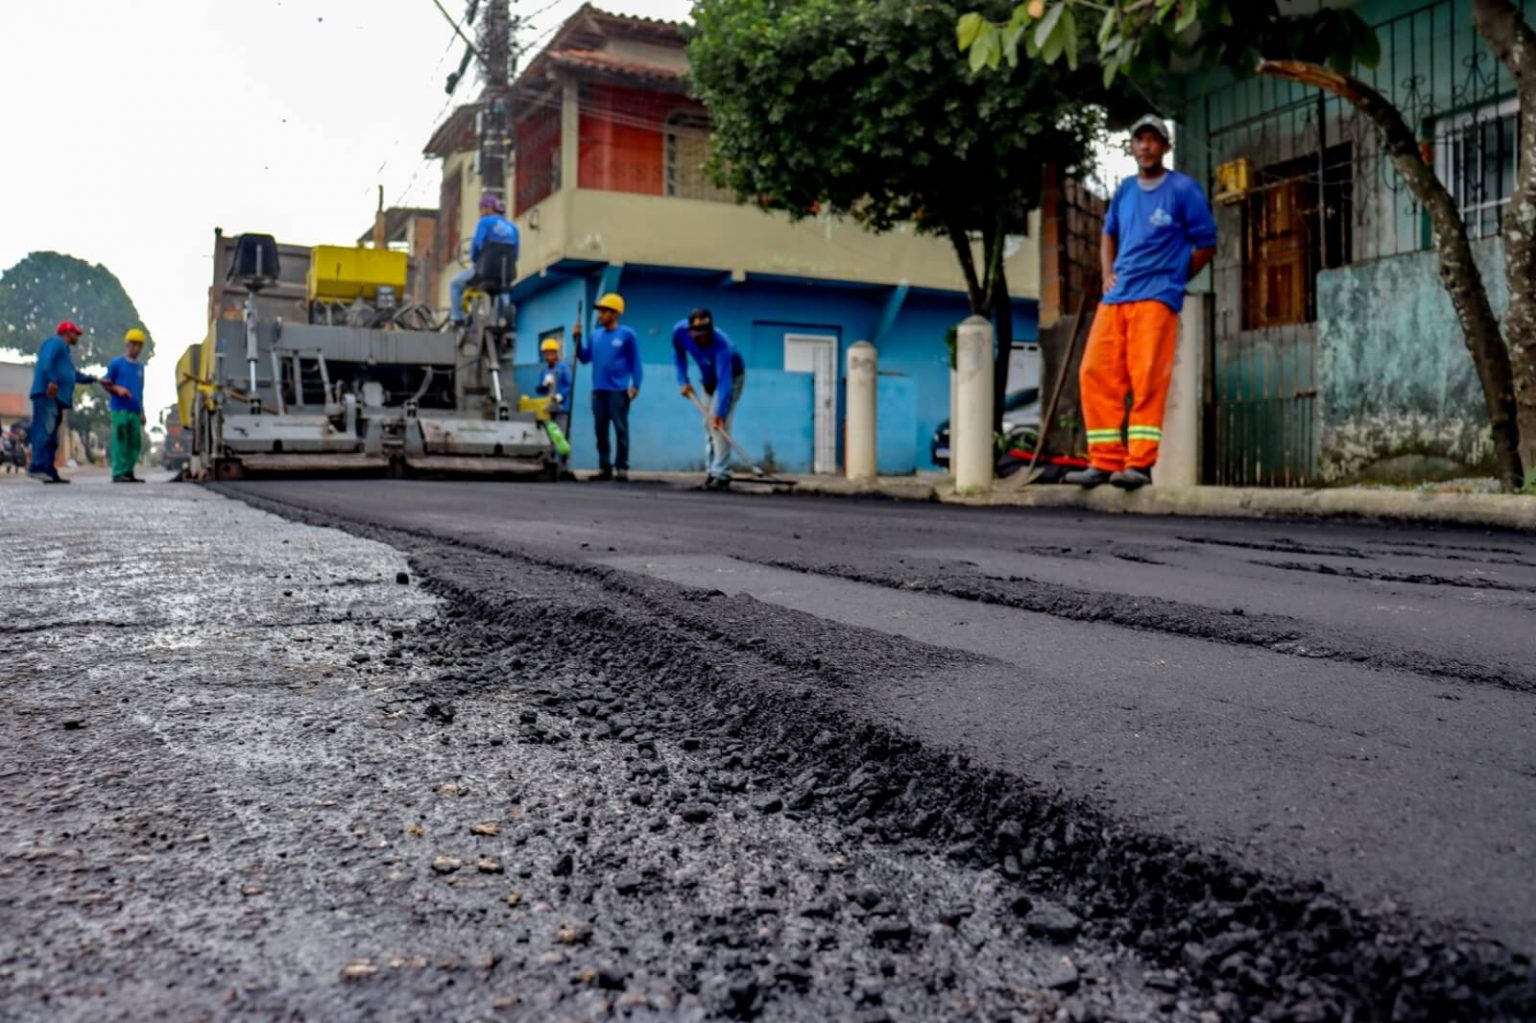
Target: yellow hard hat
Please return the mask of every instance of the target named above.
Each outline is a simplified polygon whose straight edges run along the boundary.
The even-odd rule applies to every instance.
[[[622,297],[616,293],[610,293],[601,297],[596,304],[596,308],[601,309],[607,308],[622,315],[625,311],[625,303]]]
[[[147,336],[144,331],[138,328],[131,328],[124,334],[124,343],[137,342],[142,344],[147,342]]]
[[[541,342],[540,349],[541,353],[550,351],[559,352],[561,348],[560,342],[552,337]]]

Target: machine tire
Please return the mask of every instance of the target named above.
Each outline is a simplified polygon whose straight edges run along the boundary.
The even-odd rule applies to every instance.
[[[236,481],[244,478],[245,474],[243,464],[237,459],[225,459],[216,460],[214,472],[215,479],[219,481]]]

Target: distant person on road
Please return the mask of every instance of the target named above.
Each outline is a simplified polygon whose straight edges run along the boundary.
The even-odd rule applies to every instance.
[[[1128,491],[1152,483],[1152,469],[1158,457],[1164,413],[1175,359],[1179,319],[1187,284],[1214,258],[1217,227],[1201,188],[1191,177],[1164,167],[1163,160],[1172,147],[1168,126],[1160,118],[1149,114],[1132,125],[1132,148],[1139,174],[1122,182],[1108,207],[1100,243],[1104,295],[1090,334],[1080,370],[1080,392],[1089,448],[1089,468],[1065,475],[1064,481],[1090,488],[1107,482]],[[1126,398],[1132,401],[1127,420]]]
[[[65,412],[71,407],[75,385],[96,383],[97,378],[79,371],[74,367],[70,349],[77,344],[83,332],[75,323],[65,320],[58,325],[55,335],[44,341],[38,352],[30,394],[33,409],[31,438],[32,456],[27,475],[46,484],[59,484],[71,482],[60,476],[54,464],[57,456],[58,440]]]
[[[573,382],[571,366],[561,360],[561,342],[551,336],[540,343],[540,353],[544,363],[539,372],[539,379],[535,389],[537,394],[551,398],[550,414],[562,434],[569,438]],[[561,477],[569,478],[569,454],[559,456]]]
[[[125,354],[112,360],[102,378],[103,384],[110,390],[115,387],[109,402],[112,425],[111,462],[114,483],[143,483],[133,472],[141,457],[143,429],[146,421],[143,404],[144,366],[140,359],[147,337],[142,329],[134,328],[127,331],[124,338]]]
[[[592,404],[599,462],[598,480],[627,480],[629,464],[629,411],[631,402],[638,397],[643,375],[637,337],[631,329],[618,325],[626,304],[619,294],[610,293],[600,298],[596,306],[600,328],[594,331],[589,343],[583,343],[580,324],[574,330],[578,360],[593,365]],[[610,460],[610,424],[616,449]]]
[[[467,320],[464,304],[464,294],[476,276],[478,261],[487,244],[494,242],[508,244],[516,249],[520,244],[519,230],[505,215],[505,207],[500,197],[487,193],[479,202],[480,218],[471,242],[470,255],[471,266],[457,274],[450,282],[450,319],[455,326],[463,326]],[[498,312],[503,312],[507,300],[507,295],[498,296]]]
[[[715,326],[711,311],[705,308],[697,308],[675,326],[672,339],[678,382],[683,396],[696,401],[694,388],[690,380],[688,364],[690,356],[699,367],[701,387],[707,400],[705,413],[706,489],[728,489],[730,485],[730,427],[745,386],[745,369],[742,357],[734,348],[729,337]]]

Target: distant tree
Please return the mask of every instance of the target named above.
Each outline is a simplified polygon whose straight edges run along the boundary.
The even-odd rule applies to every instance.
[[[1007,236],[1020,230],[1025,213],[1039,205],[1046,167],[1085,171],[1103,116],[1104,87],[1096,74],[1033,61],[1010,65],[997,73],[974,70],[961,61],[953,30],[961,7],[948,0],[697,0],[689,56],[691,90],[711,110],[714,159],[719,178],[742,198],[800,219],[821,210],[843,215],[877,233],[908,223],[950,241],[964,276],[971,310],[993,320],[997,333],[994,415],[1000,417],[1012,337],[1012,305],[1003,262]],[[988,0],[988,15],[1004,19],[1012,7],[1005,0]],[[974,258],[973,239],[980,239],[981,260]]]
[[[62,319],[75,320],[86,332],[74,352],[76,366],[101,365],[122,352],[122,337],[130,327],[144,327],[134,304],[118,279],[107,267],[56,252],[33,252],[0,274],[0,346],[31,355]],[[147,362],[155,350],[152,336],[144,348],[143,359]]]

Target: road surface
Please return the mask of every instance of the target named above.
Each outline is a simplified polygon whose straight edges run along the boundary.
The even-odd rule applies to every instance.
[[[4,807],[15,835],[0,884],[35,939],[0,959],[0,1015],[22,1018],[501,1018],[536,1019],[1520,1019],[1535,1016],[1536,674],[1528,655],[1536,590],[1536,538],[1333,523],[1220,522],[691,492],[657,485],[532,485],[383,481],[255,481],[215,488],[104,488],[113,502],[171,502],[166,508],[115,508],[77,487],[64,520],[28,497],[21,625],[10,632],[15,763]],[[150,514],[158,526],[120,552],[149,596],[125,604],[89,556],[115,524]],[[147,620],[159,606],[172,620],[142,652],[161,665],[149,675],[104,664],[119,613]]]

